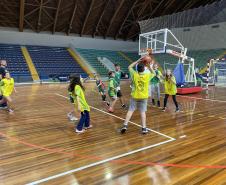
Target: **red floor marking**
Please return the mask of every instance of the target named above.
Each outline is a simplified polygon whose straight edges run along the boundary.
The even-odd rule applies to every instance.
[[[124,160],[116,159],[118,160],[113,160],[109,162],[123,164],[132,164],[148,166],[163,166],[168,167],[187,168],[197,168],[216,169],[226,169],[226,166],[224,165],[213,165],[215,166],[207,165],[199,165],[181,164],[172,164],[164,163],[166,164],[160,163],[144,162],[136,161]],[[0,132],[0,136],[4,137],[11,141],[15,141],[16,142],[27,146],[32,148],[36,148],[42,150],[52,153],[56,153],[61,154],[72,157],[79,157],[87,159],[104,160],[104,158],[103,157],[93,156],[88,156],[76,154],[73,152],[66,152],[62,150],[64,149],[53,149],[41,146],[35,144],[29,143],[25,141],[12,137]]]

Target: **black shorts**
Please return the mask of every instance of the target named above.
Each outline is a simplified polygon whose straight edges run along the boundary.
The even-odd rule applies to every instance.
[[[122,97],[122,94],[120,89],[118,92],[117,90],[117,96],[118,98]]]

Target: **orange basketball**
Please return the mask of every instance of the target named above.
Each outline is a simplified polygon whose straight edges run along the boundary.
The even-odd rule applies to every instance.
[[[152,55],[152,51],[153,52],[151,48],[147,48],[147,50],[146,50],[149,55]]]
[[[150,65],[151,61],[152,63],[152,58],[149,56],[145,56],[141,59],[141,63],[142,63],[146,66]]]

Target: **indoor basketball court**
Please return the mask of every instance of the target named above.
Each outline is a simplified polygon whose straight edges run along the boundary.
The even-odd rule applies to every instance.
[[[187,0],[182,2],[165,0],[158,1],[150,0],[104,0],[100,1],[94,0],[22,0],[18,1],[0,1],[0,149],[0,185],[36,185],[40,184],[57,185],[219,185],[226,184],[226,74],[226,38],[225,34],[226,22],[226,0],[217,0],[201,1]]]
[[[123,122],[126,112],[119,109],[115,114],[109,114],[99,100],[95,91],[89,89],[95,88],[94,83],[87,83],[87,93],[90,104],[93,129],[83,134],[75,135],[73,123],[68,122],[65,112],[70,111],[65,85],[45,85],[19,86],[15,101],[17,106],[15,115],[9,117],[1,111],[1,152],[2,184],[127,184],[150,184],[155,181],[161,184],[183,184],[207,182],[211,184],[221,184],[225,178],[225,149],[224,145],[225,139],[225,109],[226,99],[223,88],[211,88],[208,94],[177,97],[183,108],[179,114],[172,111],[163,114],[158,108],[148,108],[147,122],[150,133],[144,136],[140,134],[140,122],[138,112],[134,115],[128,131],[125,135],[121,135],[118,131]],[[123,82],[123,93],[130,92],[129,88]],[[215,96],[220,99],[211,98]],[[173,106],[171,101],[169,106]]]

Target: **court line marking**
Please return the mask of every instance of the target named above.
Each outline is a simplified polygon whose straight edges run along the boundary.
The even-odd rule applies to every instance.
[[[163,164],[159,163],[143,162],[136,161],[120,160],[116,160],[112,159],[114,163],[115,162],[118,162],[131,164],[146,165],[154,165],[167,166],[183,168],[221,168],[225,169],[226,167],[226,166],[216,166],[198,165],[192,165],[186,164],[182,165],[178,164]],[[151,147],[149,148],[155,147],[156,144],[157,146],[165,143],[170,142],[175,140],[173,137],[172,139],[159,143],[145,147],[143,148]],[[85,166],[79,168],[83,168],[79,170],[78,169],[78,168],[73,170],[81,171]],[[50,149],[46,148],[51,152],[55,152],[51,149]],[[60,149],[59,151],[55,151],[59,153],[61,152],[62,154],[62,152]],[[40,147],[38,148],[45,149],[45,147],[44,147]],[[93,166],[85,165],[89,167],[86,168],[92,167]],[[41,180],[33,182],[33,183],[41,181]],[[34,148],[34,144],[29,144],[33,146]],[[109,159],[104,159],[106,160],[101,160],[103,161],[107,160]],[[142,126],[135,124],[140,127]],[[44,179],[51,178],[49,177],[48,177]],[[54,176],[58,176],[59,174],[58,175],[54,175]],[[102,111],[106,113],[108,112]],[[161,135],[163,134],[157,133]],[[109,114],[109,115],[113,116],[110,114]],[[102,161],[97,162],[98,163]],[[68,97],[63,97],[66,98]],[[98,110],[101,111],[103,110]],[[142,149],[137,149],[140,150]],[[133,152],[135,151],[130,151]],[[68,172],[63,172],[66,173]],[[54,177],[57,178],[59,177]],[[123,119],[122,117],[121,119]],[[16,141],[18,141],[17,139]],[[138,150],[137,152],[139,152]],[[124,155],[123,153],[122,155]],[[104,163],[106,162],[102,162]],[[91,163],[90,165],[92,165]],[[74,172],[70,172],[72,173]],[[62,172],[61,174],[63,174]],[[31,184],[30,182],[29,184]]]
[[[191,96],[180,95],[178,94],[175,96],[182,97],[190,99],[196,99],[200,100],[209,101],[217,102],[226,103],[226,101],[224,100],[220,100],[207,98],[203,98]],[[164,94],[165,96],[165,93],[161,93],[159,94]],[[163,98],[164,98],[164,96],[160,96]]]
[[[188,113],[188,115],[195,115],[204,116],[204,114],[200,114],[195,112],[191,113],[190,111],[185,111],[181,110],[180,113]],[[211,118],[216,117],[217,119],[221,119],[225,120],[226,118],[226,117],[221,117],[215,115],[209,116],[207,116]],[[28,95],[22,95],[17,92],[16,97],[27,97]],[[182,96],[181,97],[194,99],[197,97],[192,97],[181,95],[176,95],[178,96]],[[42,95],[51,95],[54,93],[42,93]],[[30,96],[35,96],[39,94],[35,93],[33,94],[31,94],[28,96],[32,95]],[[154,107],[150,104],[148,102],[148,106],[153,108],[157,108],[155,107]],[[95,94],[99,94],[97,92],[92,90],[92,92],[97,93]],[[207,99],[201,98],[204,100],[209,100]],[[221,101],[219,100],[213,100],[216,101]],[[164,98],[164,96],[160,96],[163,98]]]
[[[222,103],[226,103],[226,101],[224,100],[218,100],[206,98],[202,98],[190,96],[178,95],[176,96],[181,97],[182,97],[190,99],[194,99],[206,101],[218,102]]]
[[[124,160],[120,159],[115,159],[117,160],[108,161],[110,162],[128,164],[150,166],[163,166],[168,167],[187,168],[198,168],[217,169],[226,169],[226,165],[200,165],[182,164],[164,163],[145,162],[139,161]],[[14,141],[23,145],[31,147],[36,148],[53,153],[63,154],[72,157],[78,157],[90,159],[95,159],[102,160],[103,158],[104,157],[92,156],[87,156],[83,155],[75,154],[72,152],[64,152],[64,149],[53,149],[30,143],[5,134],[1,132],[0,131],[0,136],[4,137],[11,141]],[[169,140],[161,142],[161,143],[166,142],[170,142],[170,140]],[[156,145],[160,145],[160,143],[156,143],[158,144],[153,144]],[[149,147],[148,145],[147,147]]]
[[[184,110],[186,111],[180,110],[180,113],[185,113],[187,115],[197,115],[195,114],[200,115],[197,113],[192,111],[186,110],[188,111]],[[182,97],[187,98],[196,99],[196,97],[187,96],[181,95],[176,95],[178,96],[184,98]],[[212,118],[215,117],[217,117],[215,118],[226,120],[226,118],[222,117],[219,117],[215,115],[211,116],[207,116]],[[212,101],[220,101],[222,100],[217,100],[207,99],[201,98],[201,100]],[[153,107],[152,104],[148,103],[148,105],[147,103],[148,107],[156,108],[157,107]],[[92,90],[92,92],[95,92],[93,93],[100,94],[96,92],[97,91]],[[160,97],[164,99],[164,96],[160,96]],[[164,93],[160,93],[160,94],[164,94],[165,95]]]
[[[102,110],[92,106],[89,106],[93,109],[99,111],[108,115],[119,119],[125,121],[125,119],[115,115]],[[176,139],[170,136],[166,135],[162,133],[149,128],[147,128],[148,130],[155,133],[170,139],[175,140],[176,140]],[[69,98],[65,96],[58,93],[56,93],[54,94],[65,99],[69,99]],[[142,128],[142,126],[134,122],[130,121],[128,122],[141,128]]]
[[[149,166],[156,166],[154,165],[161,166],[169,167],[186,168],[199,168],[218,169],[226,169],[226,165],[200,165],[182,164],[164,163],[145,162],[140,161],[116,159],[117,160],[109,161],[112,162],[116,163],[133,164]],[[0,136],[7,138],[10,141],[14,141],[18,143],[22,144],[26,146],[36,148],[53,153],[63,154],[72,157],[78,157],[90,159],[94,159],[103,160],[103,157],[93,156],[88,156],[72,153],[75,151],[69,152],[64,151],[64,149],[53,149],[30,143],[5,134],[1,132],[0,131]],[[170,141],[168,140],[166,141],[162,141],[165,142]]]
[[[170,140],[165,141],[155,144],[145,147],[135,150],[119,155],[109,158],[93,163],[77,168],[61,173],[60,173],[56,175],[50,176],[46,178],[44,178],[40,180],[29,183],[26,185],[35,185],[46,182],[50,180],[52,180],[69,174],[73,173],[93,167],[106,163],[106,162],[115,161],[120,158],[140,152],[154,147],[159,146],[163,144],[168,143],[174,141],[173,139],[168,139]]]
[[[195,99],[207,101],[211,101],[216,102],[226,103],[226,101],[224,100],[219,100],[206,98],[202,98],[191,96],[177,95],[177,96],[186,98]],[[18,87],[26,86],[28,85],[39,84],[40,86],[40,83],[27,83],[29,84],[25,83],[19,83],[19,86]],[[68,83],[57,83],[57,84],[55,83],[45,83],[48,84],[58,85],[61,84],[59,85],[64,85]],[[164,96],[160,96],[163,98],[164,98]],[[164,93],[159,93],[162,94],[166,94]]]

